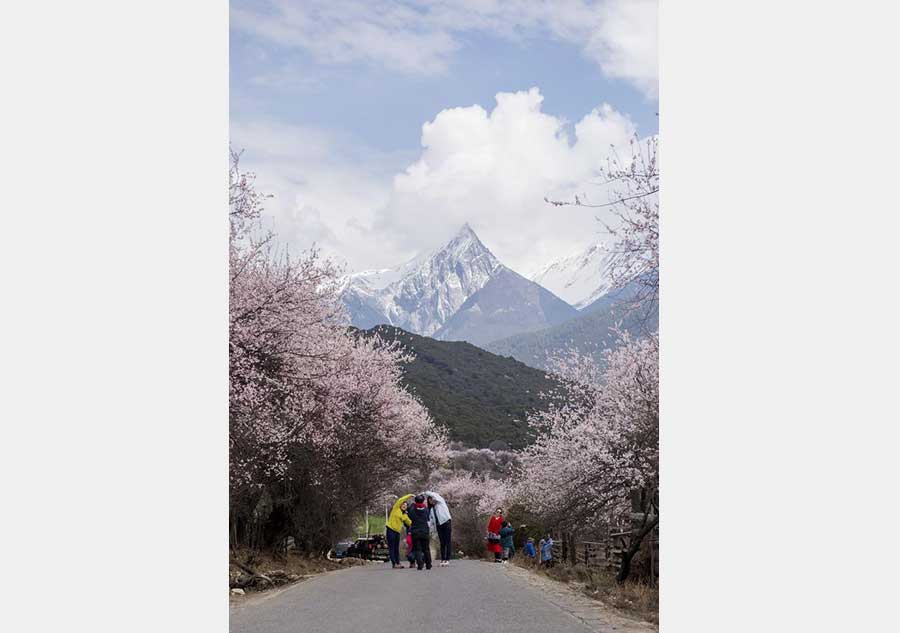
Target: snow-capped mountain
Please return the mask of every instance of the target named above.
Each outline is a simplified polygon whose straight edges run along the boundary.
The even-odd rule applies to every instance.
[[[435,334],[434,338],[447,341],[464,340],[477,345],[481,345],[518,334],[537,330],[560,324],[579,315],[577,310],[535,282],[530,281],[506,267],[502,267],[483,287],[465,301],[460,307]]]
[[[432,335],[447,321],[468,298],[484,286],[503,266],[483,244],[469,225],[465,224],[451,240],[438,250],[419,256],[400,266],[389,269],[369,270],[347,276],[342,296],[354,326],[366,329],[378,324],[390,324],[421,335]]]
[[[603,243],[597,243],[580,252],[553,262],[545,266],[530,277],[532,281],[541,285],[579,310],[589,305],[608,292],[612,287],[609,270],[612,255],[605,247]]]

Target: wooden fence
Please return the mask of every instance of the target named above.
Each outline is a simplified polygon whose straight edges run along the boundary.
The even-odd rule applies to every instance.
[[[620,569],[623,553],[628,549],[634,529],[628,524],[619,523],[609,525],[604,536],[596,540],[578,542],[575,548],[574,561],[590,567],[606,568],[614,571]],[[657,528],[645,537],[641,549],[648,551],[652,573],[651,583],[659,576],[659,533]],[[555,539],[552,548],[553,558],[559,561],[564,560],[564,546],[565,534],[561,538]],[[574,559],[570,554],[569,559]]]

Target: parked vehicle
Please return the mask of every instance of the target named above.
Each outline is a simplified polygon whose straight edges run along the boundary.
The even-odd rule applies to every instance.
[[[361,537],[356,540],[351,548],[352,552],[348,551],[347,556],[354,556],[366,560],[389,560],[389,553],[385,537],[380,534],[365,537]]]
[[[353,557],[368,560],[389,560],[389,552],[386,540],[384,535],[378,534],[367,537],[362,536],[353,541],[342,541],[336,544],[332,549],[330,553],[331,557],[338,560],[345,558]]]
[[[336,544],[332,550],[332,557],[336,559],[341,559],[349,556],[353,556],[355,552],[353,543],[349,541],[343,541]]]

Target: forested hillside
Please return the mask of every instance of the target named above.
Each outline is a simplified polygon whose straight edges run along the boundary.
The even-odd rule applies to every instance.
[[[412,392],[420,398],[435,420],[449,430],[450,439],[474,447],[487,447],[498,441],[519,449],[529,443],[531,437],[525,418],[529,411],[546,408],[547,400],[540,395],[558,390],[560,385],[543,371],[532,368],[512,358],[498,356],[465,342],[447,342],[417,335],[392,326],[381,325],[361,332],[368,337],[377,332],[386,341],[397,340],[417,358],[405,367],[403,381]]]
[[[579,316],[558,325],[533,332],[523,333],[485,344],[485,348],[495,354],[512,357],[532,367],[545,370],[550,369],[552,359],[573,350],[592,355],[599,364],[604,364],[603,352],[617,344],[617,336],[611,329],[618,327],[633,334],[658,329],[658,311],[656,305],[629,312],[630,302],[637,293],[636,284],[632,284],[627,287],[604,296],[584,308]]]

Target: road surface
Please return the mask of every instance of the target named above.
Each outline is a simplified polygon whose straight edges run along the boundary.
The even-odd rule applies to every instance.
[[[231,633],[508,633],[567,633],[653,631],[654,627],[623,621],[589,599],[578,596],[553,581],[537,579],[528,571],[512,566],[464,559],[444,568],[436,566],[431,570],[393,570],[386,564],[371,564],[323,574],[269,595],[254,596],[231,607],[230,629]]]

